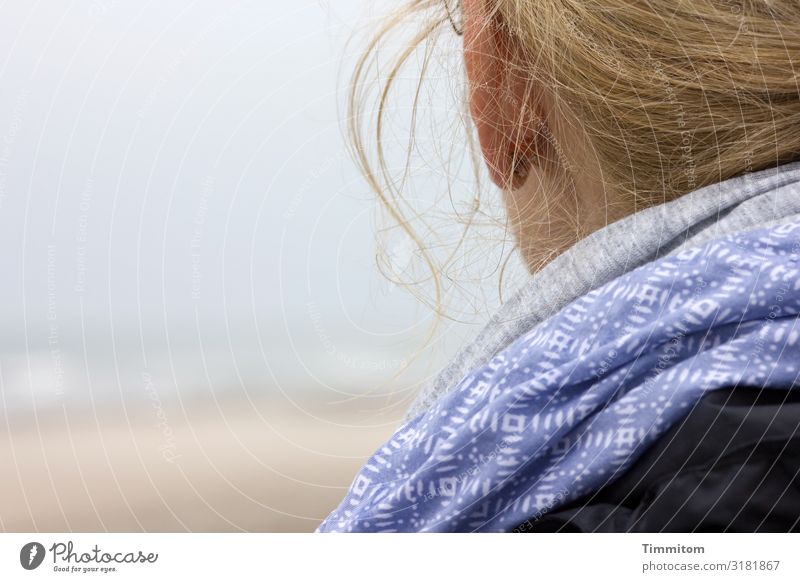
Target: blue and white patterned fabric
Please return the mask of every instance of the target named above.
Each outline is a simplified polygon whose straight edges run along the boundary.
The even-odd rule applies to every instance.
[[[402,426],[359,472],[342,504],[318,527],[320,532],[465,531],[505,531],[592,492],[619,476],[665,431],[680,421],[707,391],[740,385],[785,390],[800,385],[800,222],[730,236],[646,264],[581,297],[519,339],[469,375],[426,412]]]

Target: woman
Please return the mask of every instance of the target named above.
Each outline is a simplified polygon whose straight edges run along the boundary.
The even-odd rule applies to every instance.
[[[449,10],[438,20],[462,33],[471,115],[492,181],[502,190],[519,249],[532,274],[530,280],[419,397],[405,423],[362,469],[342,503],[320,526],[320,531],[787,531],[800,529],[800,391],[800,323],[800,26],[800,5],[793,1],[736,2],[732,0],[463,0],[457,12]],[[412,9],[431,10],[433,2],[415,1]]]

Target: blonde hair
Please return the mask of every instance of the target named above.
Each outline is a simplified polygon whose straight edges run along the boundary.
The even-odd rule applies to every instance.
[[[603,173],[603,183],[632,210],[671,200],[705,185],[800,158],[800,74],[795,66],[800,63],[800,3],[792,0],[482,0],[487,17],[501,20],[519,56],[510,66],[550,91],[572,116],[589,143]],[[443,0],[413,0],[391,17],[375,37],[356,68],[350,98],[349,119],[354,153],[367,179],[392,216],[413,239],[435,280],[437,269],[403,209],[401,187],[393,183],[383,165],[383,121],[389,93],[409,57],[439,31],[451,29],[452,17]],[[415,15],[422,16],[422,27],[384,77],[375,116],[378,153],[376,166],[370,162],[364,138],[366,81],[369,66],[383,37]],[[438,282],[435,303],[440,302]]]

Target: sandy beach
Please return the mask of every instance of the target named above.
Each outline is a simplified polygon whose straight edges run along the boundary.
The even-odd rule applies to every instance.
[[[0,489],[0,529],[7,531],[98,531],[199,532],[244,531],[309,532],[339,502],[359,467],[374,449],[390,435],[402,415],[402,405],[391,405],[385,398],[357,399],[345,404],[323,404],[311,398],[304,402],[230,400],[213,403],[170,403],[156,409],[144,407],[115,409],[109,405],[93,414],[72,415],[65,408],[3,416],[0,428],[0,462],[5,469]]]

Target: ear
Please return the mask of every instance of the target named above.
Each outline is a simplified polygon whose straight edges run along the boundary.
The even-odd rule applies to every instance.
[[[497,15],[487,14],[483,0],[462,0],[464,35],[464,51],[465,65],[469,86],[469,103],[471,115],[476,126],[479,141],[492,181],[502,188],[518,188],[527,176],[527,169],[536,150],[538,132],[531,120],[533,116],[535,96],[531,94],[532,85],[509,66],[514,56],[512,39]]]

